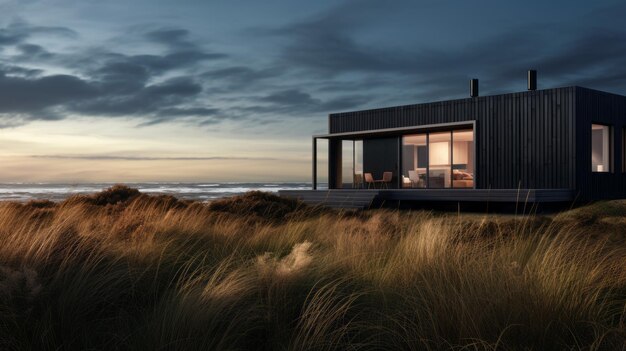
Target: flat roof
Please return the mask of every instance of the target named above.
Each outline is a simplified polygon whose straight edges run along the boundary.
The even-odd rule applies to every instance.
[[[446,100],[440,100],[410,104],[390,106],[368,109],[337,112],[329,113],[329,116],[338,116],[348,114],[358,113],[372,111],[378,111],[390,109],[404,108],[408,108],[420,105],[437,104],[442,104],[457,103],[470,100],[479,100],[484,98],[497,97],[511,95],[532,94],[550,91],[569,89],[583,89],[603,94],[614,95],[626,98],[626,96],[619,94],[599,90],[580,86],[566,86],[562,87],[550,88],[534,90],[530,90],[489,95],[482,95],[475,97],[469,97]]]
[[[388,135],[390,136],[400,134],[404,134],[412,132],[429,131],[434,131],[444,129],[454,129],[464,127],[470,127],[474,128],[476,121],[472,120],[468,121],[445,123],[433,124],[415,126],[367,130],[361,131],[337,133],[321,134],[311,136],[315,139],[333,139],[331,138],[349,139],[352,137],[371,137]]]

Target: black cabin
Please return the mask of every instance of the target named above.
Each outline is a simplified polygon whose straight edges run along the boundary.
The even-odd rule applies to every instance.
[[[351,193],[368,189],[380,198],[391,200],[489,201],[500,202],[566,202],[626,198],[626,96],[576,86],[541,90],[535,90],[534,72],[529,71],[529,91],[489,96],[477,96],[477,81],[471,80],[471,98],[329,114],[329,134],[313,136],[313,190],[317,190],[318,140],[328,140],[328,190],[351,189]],[[305,199],[314,192],[293,194]]]

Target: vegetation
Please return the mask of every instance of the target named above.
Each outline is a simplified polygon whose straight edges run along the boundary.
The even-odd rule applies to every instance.
[[[77,196],[61,202],[0,203],[0,350],[120,349],[163,350],[355,350],[359,349],[402,350],[502,350],[625,349],[626,336],[626,202],[606,202],[548,217],[485,216],[382,210],[344,213],[314,208],[263,193],[252,193],[206,205],[165,196],[151,197],[121,186],[90,196]]]

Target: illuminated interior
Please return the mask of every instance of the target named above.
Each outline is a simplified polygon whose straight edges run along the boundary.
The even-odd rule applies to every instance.
[[[610,153],[610,127],[606,125],[592,124],[592,158],[592,172],[611,172]]]
[[[402,141],[402,188],[474,188],[475,184],[474,175],[474,134],[472,129],[424,133],[403,136]]]

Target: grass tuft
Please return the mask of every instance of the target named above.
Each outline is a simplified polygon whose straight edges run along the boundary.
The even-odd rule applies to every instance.
[[[124,186],[115,186],[92,196],[75,196],[63,202],[0,203],[0,350],[36,349],[265,350],[621,350],[626,346],[626,206],[621,202],[604,202],[550,216],[496,216],[381,210],[352,213],[315,208],[259,191],[207,204],[179,200],[170,196],[149,196]]]

